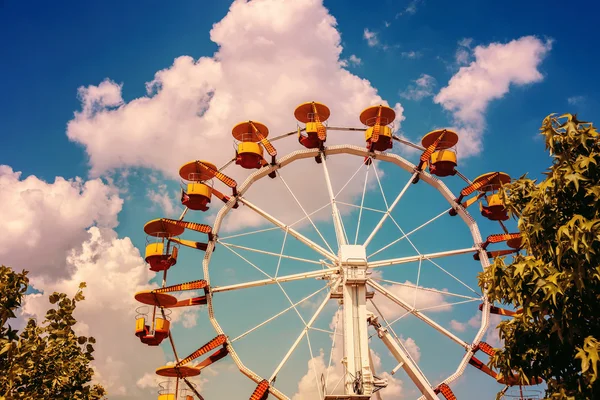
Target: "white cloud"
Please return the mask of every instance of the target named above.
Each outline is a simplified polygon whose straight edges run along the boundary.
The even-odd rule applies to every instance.
[[[459,47],[456,51],[455,56],[455,60],[456,64],[460,66],[465,65],[469,62],[470,54],[470,52],[466,49],[462,47]]]
[[[178,204],[178,199],[170,196],[168,192],[167,187],[164,183],[159,183],[156,189],[149,188],[147,191],[147,196],[153,204],[157,206],[161,209],[164,214],[164,217],[170,217],[176,214],[179,208],[181,208],[181,204]]]
[[[341,60],[341,64],[343,67],[352,66],[358,66],[362,64],[362,59],[353,54],[347,59]]]
[[[573,97],[568,97],[567,100],[568,104],[573,105],[579,105],[583,103],[585,99],[585,97],[583,96],[571,96]]]
[[[79,304],[75,314],[78,324],[74,327],[79,334],[95,336],[98,340],[95,349],[93,364],[97,372],[96,378],[113,396],[120,395],[130,398],[140,398],[148,393],[135,390],[135,383],[144,373],[150,365],[158,367],[164,363],[164,356],[160,349],[149,349],[132,334],[136,307],[141,306],[133,299],[133,293],[149,286],[148,281],[153,276],[128,237],[120,240],[113,230],[93,227],[88,230],[86,241],[73,249],[62,265],[73,273],[67,278],[59,280],[48,280],[44,277],[32,277],[31,282],[33,287],[44,292],[43,296],[29,296],[23,308],[24,315],[43,319],[45,312],[49,307],[47,296],[55,291],[74,295],[80,282],[86,282],[88,287],[84,289],[85,300]]]
[[[467,66],[461,68],[450,80],[448,84],[435,96],[434,101],[452,113],[460,135],[459,150],[462,156],[477,154],[482,150],[482,134],[485,128],[485,112],[488,105],[492,100],[502,98],[509,90],[512,85],[522,86],[543,80],[543,76],[538,69],[539,65],[550,50],[552,42],[548,40],[544,42],[534,36],[528,36],[517,39],[505,44],[499,43],[492,43],[487,46],[477,46],[474,50],[475,60]]]
[[[470,318],[467,322],[462,322],[454,320],[450,320],[450,328],[458,332],[465,332],[469,327],[472,328],[479,328],[481,325],[481,314],[475,314],[474,316]]]
[[[404,12],[407,14],[413,15],[417,12],[418,8],[417,7],[422,0],[412,0],[406,8]]]
[[[488,329],[484,340],[491,346],[497,348],[501,348],[503,345],[503,340],[502,342],[499,336],[498,325],[503,319],[502,316],[495,314],[490,314],[489,323]]]
[[[420,309],[428,308],[427,313],[436,312],[443,312],[451,310],[452,306],[446,300],[442,294],[423,290],[419,290],[415,297],[415,289],[411,287],[396,285],[382,285],[391,293],[411,305],[415,304],[415,308]],[[379,309],[383,315],[388,321],[392,321],[406,313],[406,311],[395,303],[387,298],[376,294],[374,299]],[[376,315],[380,315],[369,305],[367,308]],[[405,284],[415,285],[406,280]]]
[[[331,108],[330,126],[360,126],[359,113],[367,106],[384,102],[367,80],[362,79],[343,68],[341,39],[334,19],[319,0],[304,0],[278,2],[263,0],[246,1],[238,0],[233,3],[228,14],[210,31],[212,41],[219,45],[214,57],[203,57],[197,60],[187,56],[178,57],[171,66],[156,73],[153,81],[147,84],[149,94],[126,103],[122,99],[121,86],[107,79],[99,87],[109,87],[120,95],[99,98],[94,86],[81,90],[83,107],[68,124],[67,134],[71,140],[82,144],[89,156],[92,176],[102,175],[119,168],[146,167],[163,172],[167,177],[176,178],[179,166],[190,160],[201,158],[222,165],[234,156],[230,129],[241,120],[251,119],[265,122],[274,136],[297,128],[293,112],[298,103],[313,100],[323,102]],[[282,173],[309,212],[328,202],[326,190],[314,192],[305,189],[314,183],[303,178],[312,175],[321,176],[323,170],[314,162],[301,168],[294,165],[285,168]],[[264,207],[267,202],[271,214],[287,222],[301,218],[303,212],[286,202],[271,202],[272,197],[287,196],[284,186],[266,179],[256,184],[254,202]],[[360,163],[359,159],[337,157],[328,165],[334,181],[345,181]],[[326,143],[330,145],[344,142],[364,146],[364,135],[331,132]],[[293,137],[275,143],[280,156],[302,148]],[[260,217],[243,218],[242,208],[236,210],[239,228],[264,222]],[[233,164],[226,172],[240,181],[251,172]],[[361,190],[357,186],[345,191],[346,201]],[[93,113],[85,104],[98,103]],[[397,115],[397,126],[405,116]]]
[[[364,29],[363,37],[367,42],[370,47],[373,47],[379,44],[378,35],[378,33],[376,32],[371,31],[367,28]]]
[[[470,51],[473,40],[472,38],[462,38],[458,43],[458,47],[455,54],[455,65],[460,66],[468,64],[471,56],[471,52]]]
[[[458,321],[454,320],[451,320],[450,322],[450,326],[454,331],[461,332],[465,332],[467,327],[467,325],[466,323],[462,323]]]
[[[464,38],[458,41],[458,45],[462,47],[471,48],[471,46],[474,40],[473,38]]]
[[[329,363],[330,349],[325,353],[322,348],[318,355],[308,361],[306,374],[299,380],[297,392],[292,396],[292,400],[313,400],[319,398],[319,390],[316,384],[321,385],[320,376],[327,377],[326,384],[328,394],[344,394],[343,382],[338,383],[344,372],[344,368],[342,363],[343,353],[343,341],[339,335],[334,342],[333,352],[331,354],[331,364]],[[380,378],[388,380],[388,386],[380,391],[384,398],[401,398],[402,394],[402,381],[383,370],[380,355],[371,349],[371,353],[375,375]],[[410,337],[406,341],[402,339],[409,352],[416,351],[417,358],[420,356],[419,349]],[[334,325],[339,311],[334,316],[330,325],[330,329],[334,329]]]
[[[407,89],[400,93],[401,97],[412,100],[419,100],[433,95],[433,90],[437,83],[435,78],[427,74],[422,74],[417,80],[413,81],[414,83],[409,85]]]
[[[56,177],[53,183],[46,183],[33,175],[21,180],[21,173],[13,171],[11,167],[0,164],[0,228],[4,234],[0,246],[0,256],[3,264],[17,268],[25,268],[31,272],[32,276],[42,276],[55,278],[67,276],[71,273],[65,266],[65,259],[71,249],[83,242],[87,237],[87,228],[93,225],[103,228],[114,228],[117,224],[117,214],[121,209],[123,201],[119,197],[116,189],[105,184],[99,179],[84,181],[80,178],[66,180],[61,177]]]
[[[357,66],[362,64],[362,62],[361,58],[357,57],[357,56],[353,54],[349,57],[349,61],[351,65],[353,65]]]
[[[482,320],[481,314],[476,314],[468,320],[467,323],[470,327],[477,328],[479,328],[481,325],[481,318]]]
[[[402,57],[410,59],[417,59],[421,57],[422,55],[422,53],[418,51],[409,51],[405,52],[402,52],[401,55]]]
[[[400,339],[405,348],[417,364],[420,360],[421,353],[420,352],[420,348],[416,343],[414,339],[409,337],[405,339],[403,336],[400,336]]]
[[[88,283],[84,293],[87,299],[79,304],[75,313],[78,323],[75,327],[78,334],[96,337],[94,359],[95,379],[108,389],[112,397],[145,398],[150,392],[135,390],[135,383],[151,365],[160,366],[164,361],[162,350],[148,351],[132,333],[136,304],[132,294],[147,286],[152,275],[129,238],[119,239],[113,229],[117,224],[117,216],[121,209],[122,202],[116,190],[98,179],[87,181],[77,178],[70,180],[58,177],[51,183],[44,182],[33,175],[21,180],[21,174],[6,166],[0,166],[0,230],[6,233],[0,246],[1,262],[18,270],[30,270],[30,286],[44,293],[27,295],[22,308],[23,316],[43,320],[49,307],[48,296],[55,291],[75,295],[80,282]],[[105,98],[109,98],[104,87],[101,92]],[[96,107],[91,103],[88,108]]]

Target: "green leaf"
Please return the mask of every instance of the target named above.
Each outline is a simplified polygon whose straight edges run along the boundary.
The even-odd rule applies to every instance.
[[[49,298],[49,302],[52,304],[54,304],[58,302],[60,298],[58,293],[53,293]]]

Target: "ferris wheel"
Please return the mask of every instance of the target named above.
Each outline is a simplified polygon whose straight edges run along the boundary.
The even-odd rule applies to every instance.
[[[358,400],[394,398],[397,373],[404,383],[402,390],[422,399],[456,399],[451,386],[470,364],[508,387],[519,384],[518,376],[501,377],[480,360],[481,354],[492,355],[495,349],[483,341],[491,314],[510,316],[518,312],[492,306],[476,284],[476,273],[488,267],[490,258],[516,253],[521,249],[521,234],[509,232],[503,223],[509,216],[497,190],[511,178],[503,172],[486,173],[471,181],[459,172],[456,147],[460,135],[448,129],[438,129],[424,135],[419,145],[394,135],[395,110],[385,105],[368,106],[359,116],[362,127],[329,127],[330,108],[318,102],[308,102],[296,107],[297,130],[270,138],[266,124],[255,121],[240,122],[231,131],[236,144],[235,158],[221,167],[204,160],[193,160],[181,166],[183,213],[179,219],[160,218],[149,221],[143,228],[148,236],[145,258],[151,270],[162,274],[162,287],[134,294],[142,305],[136,318],[136,336],[146,345],[157,346],[167,339],[175,361],[155,371],[170,382],[159,394],[159,400],[203,398],[192,379],[226,358],[239,372],[221,390],[221,398]],[[194,338],[203,337],[193,350],[182,354],[169,320],[175,309],[205,306],[211,329],[204,326]],[[203,260],[193,267],[193,280],[167,285],[167,272],[175,266],[185,246],[188,257]],[[480,217],[498,224],[500,232],[483,238],[469,207],[479,201]],[[332,135],[364,135],[367,147],[345,144],[326,145]],[[392,150],[395,143],[421,155],[416,166]],[[213,226],[193,221],[192,210],[201,213],[217,210]],[[279,141],[289,141],[296,137],[296,150],[280,157],[274,144]],[[226,173],[234,167],[252,171],[241,185]],[[451,180],[461,190],[456,194],[449,188]],[[244,226],[248,218],[260,229]],[[489,249],[504,242],[506,249]],[[322,199],[320,208],[313,205]]]

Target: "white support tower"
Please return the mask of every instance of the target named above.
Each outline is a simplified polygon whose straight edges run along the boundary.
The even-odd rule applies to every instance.
[[[354,395],[370,396],[374,389],[374,377],[371,369],[369,357],[368,328],[366,303],[367,297],[367,290],[366,286],[368,266],[365,247],[361,245],[342,245],[339,252],[339,260],[343,273],[343,313],[344,335],[344,357],[343,362],[346,368],[346,374],[344,378],[345,394]]]

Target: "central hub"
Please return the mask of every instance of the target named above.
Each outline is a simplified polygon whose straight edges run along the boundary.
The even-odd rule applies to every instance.
[[[365,284],[367,277],[367,263],[366,248],[361,245],[341,245],[339,251],[339,261],[343,271],[344,272],[345,284]]]

